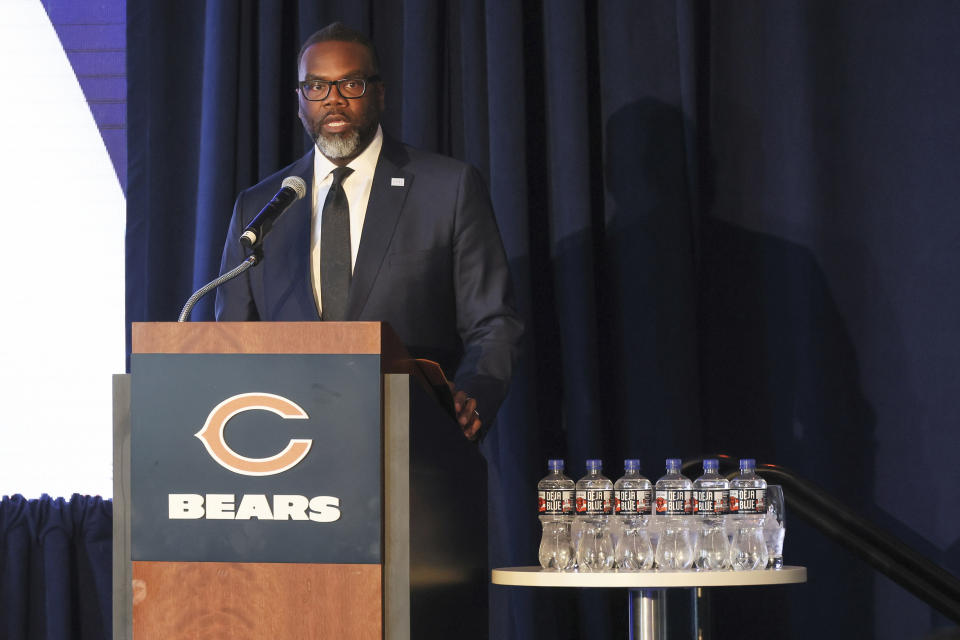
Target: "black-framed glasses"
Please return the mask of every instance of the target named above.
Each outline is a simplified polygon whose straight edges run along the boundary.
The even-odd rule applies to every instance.
[[[299,82],[299,89],[304,98],[309,101],[315,101],[326,100],[335,84],[340,95],[347,99],[356,99],[362,97],[365,93],[368,83],[381,80],[380,75],[373,75],[365,78],[347,78],[334,81],[326,81],[314,79]]]

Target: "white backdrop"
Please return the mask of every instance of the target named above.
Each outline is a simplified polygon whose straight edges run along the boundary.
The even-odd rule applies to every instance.
[[[2,313],[0,325],[0,496],[20,493],[29,498],[47,494],[67,497],[74,492],[112,496],[111,433],[111,374],[124,371],[124,196],[99,132],[64,50],[39,0],[0,0],[0,256],[2,272]]]

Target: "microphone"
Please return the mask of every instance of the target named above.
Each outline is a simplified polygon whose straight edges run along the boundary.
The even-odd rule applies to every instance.
[[[271,228],[274,221],[296,201],[306,195],[306,182],[299,176],[289,176],[282,181],[282,187],[273,198],[246,227],[240,238],[240,242],[246,249],[257,248]]]

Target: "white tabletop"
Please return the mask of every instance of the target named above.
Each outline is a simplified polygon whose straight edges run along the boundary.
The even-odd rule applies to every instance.
[[[492,583],[501,585],[547,587],[621,587],[644,588],[681,587],[718,587],[790,584],[806,582],[806,567],[786,566],[778,570],[732,571],[652,571],[587,573],[547,571],[538,566],[521,567],[500,568],[492,570]]]

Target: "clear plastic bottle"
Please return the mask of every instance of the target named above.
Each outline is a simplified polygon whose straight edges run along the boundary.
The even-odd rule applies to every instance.
[[[735,530],[730,551],[730,562],[734,570],[752,570],[765,568],[768,561],[768,554],[764,538],[763,527],[766,510],[766,481],[755,473],[755,459],[740,459],[740,474],[730,482],[730,519]]]
[[[651,501],[651,492],[652,486],[649,480],[639,473],[639,460],[627,458],[624,462],[624,475],[614,483],[614,519],[618,523],[615,550],[615,567],[624,570],[642,570],[651,568],[653,561],[653,551],[647,530]]]
[[[550,459],[548,463],[549,474],[537,484],[538,496],[538,513],[543,529],[542,537],[539,549],[539,562],[544,569],[564,571],[572,567],[574,560],[574,550],[571,534],[571,526],[574,514],[575,482],[564,474],[564,461],[560,459]]]
[[[694,550],[689,521],[692,514],[692,499],[693,485],[689,478],[681,475],[681,459],[666,459],[666,474],[656,482],[654,518],[658,525],[659,533],[655,556],[656,568],[663,570],[685,570],[692,566],[694,558]]]
[[[614,565],[614,552],[609,523],[609,518],[612,512],[613,492],[613,483],[602,474],[602,461],[595,459],[586,460],[587,474],[576,483],[576,502],[577,518],[580,530],[577,546],[577,568],[581,571],[609,571]]]
[[[715,570],[724,569],[729,566],[730,545],[724,526],[724,516],[727,512],[729,504],[729,481],[718,473],[719,464],[717,459],[704,459],[703,464],[703,474],[693,482],[694,494],[693,510],[698,529],[694,564],[698,570]]]

